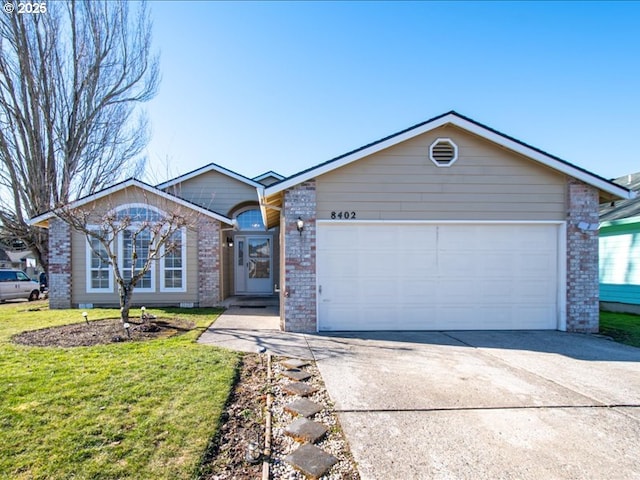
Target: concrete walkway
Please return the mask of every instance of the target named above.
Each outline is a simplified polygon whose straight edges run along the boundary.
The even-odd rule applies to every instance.
[[[199,337],[199,343],[240,351],[255,353],[261,348],[265,348],[274,355],[313,360],[313,356],[305,335],[301,334],[282,332],[279,327],[280,319],[277,306],[256,307],[252,306],[231,306]]]
[[[321,334],[295,334],[278,331],[277,308],[230,308],[201,337],[199,342],[252,353],[262,346],[277,355],[315,360],[336,410],[363,480],[412,479],[594,479],[599,478],[640,479],[640,350],[593,336],[550,331],[498,332],[372,332]]]

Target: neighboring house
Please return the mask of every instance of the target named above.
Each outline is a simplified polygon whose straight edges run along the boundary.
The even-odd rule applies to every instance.
[[[280,294],[281,328],[289,331],[378,330],[541,329],[593,332],[598,331],[598,203],[630,198],[634,195],[623,187],[454,112],[449,112],[284,179],[271,171],[252,180],[213,164],[154,187],[132,179],[78,202],[85,205],[93,202],[116,210],[140,203],[140,195],[152,200],[157,209],[170,209],[174,204],[203,216],[198,231],[186,231],[182,247],[182,268],[168,273],[166,265],[159,264],[133,298],[136,304],[216,305],[230,295]],[[85,240],[50,213],[32,221],[50,228],[50,284],[52,308],[116,303],[110,275],[92,260]],[[165,279],[178,277],[179,289],[167,288]]]
[[[600,208],[600,295],[601,309],[634,313],[640,313],[640,198],[603,203]],[[613,182],[635,191],[640,191],[640,173],[635,173],[618,178]]]
[[[11,268],[13,267],[12,262],[10,258],[4,249],[0,248],[0,268]]]
[[[0,268],[9,268],[18,269],[26,272],[29,276],[33,278],[37,277],[37,262],[35,256],[31,250],[24,250],[14,251],[0,248]]]

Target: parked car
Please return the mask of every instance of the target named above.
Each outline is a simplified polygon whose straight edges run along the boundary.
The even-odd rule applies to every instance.
[[[27,274],[22,271],[13,269],[0,269],[0,301],[3,302],[7,300],[25,298],[31,301],[39,299],[40,295],[40,287],[39,283],[29,278]]]

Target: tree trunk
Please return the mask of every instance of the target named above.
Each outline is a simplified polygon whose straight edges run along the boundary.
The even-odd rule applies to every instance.
[[[123,324],[128,323],[134,286],[130,284],[127,285],[124,285],[119,287],[120,294],[121,316],[121,320]]]

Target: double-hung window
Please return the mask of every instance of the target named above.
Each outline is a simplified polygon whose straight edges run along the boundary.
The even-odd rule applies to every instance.
[[[173,291],[178,292],[182,292],[186,291],[186,234],[184,228],[173,233],[164,247],[163,256],[161,260],[161,291],[169,292]]]
[[[86,280],[87,284],[87,292],[91,292],[98,293],[102,292],[107,293],[113,291],[113,275],[111,266],[108,259],[107,252],[103,244],[97,239],[90,237],[87,244],[87,276]]]
[[[119,232],[111,248],[117,259],[117,264],[124,280],[129,281],[131,277],[142,270],[149,257],[158,246],[152,244],[153,235],[151,229],[154,223],[160,222],[164,214],[153,207],[141,204],[128,204],[116,210],[116,221],[129,221],[128,226]],[[172,234],[166,243],[160,247],[160,261],[152,260],[148,271],[138,280],[134,291],[149,292],[187,292],[186,270],[187,266],[186,258],[187,228],[181,228]],[[86,292],[91,293],[114,293],[114,274],[105,248],[99,240],[89,237],[86,247]],[[143,227],[150,224],[149,228]]]
[[[140,272],[145,264],[151,249],[151,232],[148,230],[141,230],[133,229],[131,230],[124,230],[121,234],[120,261],[123,279],[128,282],[132,277],[132,271],[135,275]],[[152,262],[149,269],[139,280],[135,288],[139,291],[146,291],[150,292],[155,291],[154,279],[155,269],[155,262]]]

